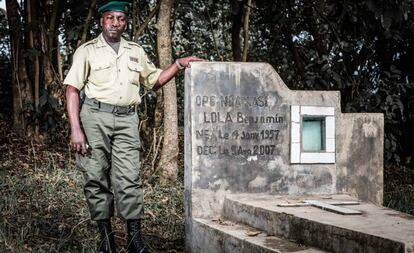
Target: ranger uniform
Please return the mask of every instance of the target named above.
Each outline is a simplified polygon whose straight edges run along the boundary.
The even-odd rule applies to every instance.
[[[74,54],[72,66],[64,82],[80,90],[84,88],[86,99],[82,107],[80,116],[84,131],[87,137],[89,148],[87,156],[77,155],[78,166],[82,169],[86,181],[84,189],[92,219],[97,220],[107,219],[113,216],[113,197],[106,174],[110,171],[115,195],[118,202],[117,209],[120,216],[125,219],[137,219],[141,217],[143,196],[139,174],[139,150],[138,119],[135,107],[141,101],[139,93],[140,83],[148,89],[152,88],[161,73],[150,61],[142,48],[138,44],[121,39],[118,53],[116,53],[100,34],[97,38],[79,47]]]
[[[141,232],[141,219],[143,212],[143,195],[142,184],[139,172],[140,163],[139,158],[140,143],[138,129],[138,116],[136,110],[137,105],[141,102],[139,92],[141,84],[148,89],[161,87],[177,74],[180,69],[188,67],[191,61],[202,61],[198,58],[190,56],[178,59],[164,70],[156,68],[149,60],[143,49],[138,44],[125,40],[121,36],[127,26],[127,17],[126,13],[128,2],[111,1],[97,9],[102,14],[100,21],[102,32],[98,37],[84,44],[77,49],[73,57],[73,63],[64,81],[66,88],[67,108],[71,130],[71,145],[77,156],[77,165],[82,170],[85,179],[84,190],[92,219],[97,222],[101,238],[98,248],[99,253],[115,252],[115,241],[110,222],[116,205],[117,214],[126,221],[128,236],[128,253],[143,253],[147,252],[142,241]],[[82,88],[86,96],[79,113],[79,92]]]
[[[136,43],[121,38],[115,43],[109,43],[101,32],[98,37],[84,44],[77,49],[73,57],[72,65],[63,83],[79,90],[83,89],[86,96],[79,114],[82,127],[88,146],[86,154],[76,154],[77,165],[84,174],[84,191],[92,219],[97,221],[99,230],[101,234],[101,240],[98,246],[98,252],[116,252],[115,243],[109,219],[114,215],[114,206],[116,206],[117,212],[120,217],[127,221],[129,238],[128,247],[129,252],[147,252],[141,240],[140,227],[140,222],[143,212],[143,196],[142,183],[139,172],[140,162],[140,145],[136,107],[141,101],[139,92],[141,84],[147,89],[151,89],[158,80],[162,70],[155,67],[149,60],[143,49]],[[123,11],[127,3],[111,2],[99,9],[101,13],[110,10]]]

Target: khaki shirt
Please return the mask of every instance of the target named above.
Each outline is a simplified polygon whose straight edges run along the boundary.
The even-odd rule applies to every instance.
[[[142,101],[139,94],[140,84],[144,85],[147,89],[151,89],[157,81],[162,70],[156,68],[153,63],[149,60],[143,49],[136,43],[121,38],[118,54],[113,50],[105,40],[101,33],[98,37],[80,46],[74,53],[72,65],[64,81],[64,84],[73,86],[79,90],[85,87],[85,94],[90,98],[94,98],[102,102],[121,106],[138,104]]]

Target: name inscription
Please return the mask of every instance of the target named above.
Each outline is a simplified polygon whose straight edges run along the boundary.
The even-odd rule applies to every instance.
[[[267,96],[239,96],[230,95],[226,96],[196,96],[195,102],[197,106],[206,107],[204,106],[216,107],[214,106],[223,107],[239,107],[243,106],[254,107],[252,106],[261,107],[268,107],[269,105]]]
[[[246,115],[242,112],[238,112],[233,114],[229,112],[225,113],[215,112],[203,112],[203,117],[204,123],[237,123],[246,124],[269,123],[283,123],[283,117],[279,116],[278,114],[272,115],[260,116],[256,116]]]
[[[277,111],[267,96],[236,96],[232,95],[214,96],[207,96],[197,95],[193,101],[197,115],[196,122],[193,132],[195,139],[195,153],[200,156],[209,156],[209,158],[219,158],[225,156],[261,157],[277,155],[277,145],[281,136],[281,126],[286,122],[284,114]]]

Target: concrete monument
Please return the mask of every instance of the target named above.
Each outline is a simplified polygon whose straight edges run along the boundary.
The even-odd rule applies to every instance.
[[[195,63],[186,71],[185,84],[185,182],[187,250],[193,252],[316,252],[320,249],[338,252],[354,252],[341,249],[340,243],[350,243],[361,252],[371,247],[375,251],[381,244],[384,249],[397,249],[393,240],[388,245],[381,240],[370,239],[372,244],[364,244],[361,234],[356,240],[330,235],[323,226],[317,229],[325,232],[318,233],[305,227],[313,218],[291,216],[284,218],[277,214],[291,210],[294,214],[297,210],[316,210],[312,205],[282,206],[291,203],[300,203],[304,200],[330,200],[323,202],[339,203],[362,202],[354,213],[364,214],[364,202],[382,206],[383,196],[383,146],[384,120],[382,114],[345,114],[341,112],[339,91],[294,91],[289,89],[270,65],[262,63],[212,63]],[[307,231],[332,242],[315,243],[314,239],[305,236]],[[243,229],[259,229],[259,236],[250,237],[248,233],[242,233]],[[340,233],[353,229],[332,223],[332,227],[338,226]],[[284,239],[294,240],[315,248],[302,247]],[[406,248],[405,241],[413,237],[400,239],[401,247]],[[336,215],[325,210],[317,209],[323,215]],[[279,205],[281,210],[265,211]],[[368,230],[366,238],[376,238]],[[303,232],[291,232],[299,229]]]

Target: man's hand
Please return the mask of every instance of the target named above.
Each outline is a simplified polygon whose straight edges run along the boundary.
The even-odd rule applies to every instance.
[[[190,62],[195,62],[204,61],[206,60],[197,57],[189,56],[188,57],[180,58],[175,61],[177,62],[170,65],[170,66],[162,71],[157,81],[154,86],[155,91],[156,90],[160,88],[164,85],[175,76],[182,67],[187,68],[191,67],[190,66]],[[181,68],[177,65],[180,64]],[[178,63],[178,64],[175,63],[179,62]]]
[[[204,61],[206,60],[197,57],[189,56],[187,57],[186,57],[178,59],[177,60],[181,66],[186,67],[184,68],[189,68],[190,66],[190,62]]]
[[[88,145],[87,144],[85,136],[82,130],[83,129],[75,129],[71,131],[70,142],[71,147],[73,148],[71,149],[77,153],[80,153],[84,155],[87,154]]]
[[[87,144],[85,135],[80,125],[79,110],[79,91],[74,87],[70,85],[67,85],[66,89],[67,109],[69,120],[71,132],[70,139],[70,144],[73,150],[78,153],[87,154]]]

